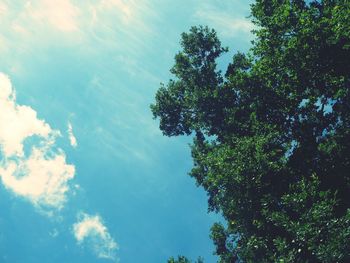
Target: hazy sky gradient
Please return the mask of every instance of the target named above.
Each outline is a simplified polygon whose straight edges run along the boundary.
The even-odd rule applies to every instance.
[[[194,25],[207,25],[216,29],[224,45],[230,47],[230,52],[220,60],[219,67],[223,70],[235,51],[246,51],[250,45],[252,25],[249,21],[249,1],[190,0],[182,1],[158,0],[80,0],[40,0],[34,1],[0,0],[0,55],[0,133],[1,155],[0,170],[0,261],[12,263],[63,262],[142,262],[149,263],[164,262],[171,256],[182,254],[194,259],[202,255],[207,262],[214,262],[213,246],[208,234],[211,224],[220,218],[214,214],[207,214],[207,199],[204,191],[195,186],[195,181],[187,175],[192,165],[188,144],[190,138],[167,138],[162,135],[149,109],[160,82],[166,82],[171,76],[169,72],[174,56],[179,49],[180,34]]]

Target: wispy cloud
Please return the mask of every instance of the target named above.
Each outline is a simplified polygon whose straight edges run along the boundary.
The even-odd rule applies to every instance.
[[[82,57],[99,57],[107,52],[110,60],[116,59],[108,53],[112,50],[114,55],[120,52],[135,57],[141,55],[151,47],[147,44],[156,36],[155,28],[158,23],[159,14],[155,12],[154,2],[150,0],[106,0],[96,1],[92,0],[82,1],[65,0],[55,1],[50,0],[14,1],[0,1],[0,21],[2,28],[0,35],[0,52],[4,58],[12,58],[8,61],[3,59],[3,67],[15,74],[25,74],[32,69],[25,69],[25,61],[30,60],[40,52],[38,59],[49,59],[51,54],[48,50],[59,46],[75,50]]]
[[[254,28],[252,23],[248,20],[243,18],[234,18],[229,15],[231,14],[228,14],[220,12],[208,12],[203,10],[199,10],[196,14],[199,19],[203,20],[208,22],[206,23],[212,24],[214,28],[218,28],[218,30],[222,32],[222,34],[226,36],[227,37],[234,37],[238,35],[243,33],[245,34],[249,34],[253,28]]]
[[[103,46],[123,51],[123,53],[134,54],[142,54],[148,47],[146,44],[148,39],[149,40],[153,38],[155,33],[153,29],[155,24],[154,21],[157,21],[158,15],[154,10],[154,3],[149,0],[104,0],[89,4],[87,9],[85,8],[83,21],[82,21],[84,33],[85,41],[94,45]]]
[[[234,1],[229,4],[222,3],[221,1],[212,1],[214,2],[206,3],[204,2],[198,6],[197,10],[194,15],[195,20],[200,23],[205,24],[216,29],[222,36],[230,38],[235,37],[244,37],[250,40],[252,36],[251,32],[254,28],[254,25],[250,22],[249,18],[245,17],[244,13],[248,14],[248,10],[243,10],[250,6],[245,3],[242,6],[242,2]]]
[[[68,122],[68,130],[67,130],[71,146],[75,148],[76,148],[78,144],[77,141],[77,140],[73,132],[73,128],[71,122]]]
[[[101,217],[97,215],[93,216],[83,213],[79,214],[78,222],[73,225],[73,229],[74,235],[79,245],[80,244],[87,243],[88,245],[94,252],[99,258],[103,258],[107,259],[116,260],[116,250],[118,249],[118,245],[114,240],[109,233],[107,228],[103,223]]]
[[[6,14],[6,13],[8,10],[7,5],[4,3],[0,2],[0,15],[2,15]]]
[[[75,169],[74,165],[67,164],[63,150],[55,148],[55,139],[60,135],[59,131],[53,129],[43,120],[38,119],[37,114],[31,107],[17,104],[15,92],[12,88],[11,80],[4,74],[0,72],[0,139],[1,153],[3,158],[0,164],[0,177],[5,187],[17,195],[26,198],[36,206],[46,212],[48,212],[53,209],[61,209],[66,201],[66,196],[69,189],[69,181],[74,177]],[[27,150],[24,148],[25,142],[30,139],[33,141]]]
[[[43,24],[50,24],[54,28],[61,31],[66,32],[70,32],[79,30],[78,22],[79,8],[71,3],[70,0],[62,0],[58,1],[46,0],[42,0],[40,1],[36,1],[33,3],[32,1],[28,1],[25,6],[25,12],[35,21],[39,22]]]

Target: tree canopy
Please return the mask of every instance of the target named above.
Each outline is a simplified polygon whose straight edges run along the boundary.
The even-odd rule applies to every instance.
[[[350,262],[350,39],[350,2],[346,0],[305,1],[301,0],[257,0],[251,7],[252,20],[255,25],[255,38],[248,54],[235,53],[225,73],[218,70],[216,60],[228,49],[223,47],[214,30],[201,26],[191,28],[189,32],[182,34],[181,43],[182,49],[175,57],[175,64],[170,71],[175,77],[157,91],[155,101],[151,106],[154,117],[160,119],[160,128],[166,136],[193,135],[191,148],[194,165],[190,174],[208,194],[209,211],[221,212],[226,221],[225,225],[218,223],[213,225],[211,234],[220,263],[249,262]],[[172,262],[189,262],[183,258]]]
[[[167,263],[190,263],[192,262],[185,257],[183,256],[178,256],[178,258],[176,259],[172,257],[169,259]],[[201,258],[197,258],[199,259],[194,263],[203,263],[203,260]]]

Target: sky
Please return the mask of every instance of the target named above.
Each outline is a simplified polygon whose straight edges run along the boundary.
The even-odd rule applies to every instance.
[[[0,261],[13,263],[62,262],[115,262],[128,263],[139,262],[150,263],[165,262],[170,256],[185,255],[192,259],[202,256],[206,262],[215,262],[214,247],[209,237],[210,225],[221,219],[219,215],[207,212],[207,197],[203,189],[196,187],[194,179],[188,176],[192,163],[189,146],[190,138],[183,137],[171,138],[163,136],[149,109],[160,83],[166,83],[171,77],[169,70],[174,62],[174,56],[180,49],[180,33],[188,31],[192,25],[206,25],[216,29],[223,44],[231,51],[220,59],[219,66],[223,71],[235,52],[249,50],[253,26],[248,18],[250,1],[240,0],[136,0],[38,0],[34,1],[0,0],[0,187]]]

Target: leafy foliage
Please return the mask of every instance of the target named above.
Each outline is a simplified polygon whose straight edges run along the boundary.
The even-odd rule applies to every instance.
[[[183,256],[178,256],[178,259],[174,259],[173,257],[168,260],[168,263],[190,263],[192,262],[185,257]],[[201,258],[197,258],[199,259],[194,263],[203,263],[203,260]]]
[[[216,59],[228,49],[223,48],[214,30],[203,27],[192,27],[189,33],[183,33],[181,43],[183,50],[176,55],[174,67],[170,70],[176,77],[160,87],[156,95],[156,102],[151,107],[154,117],[160,118],[160,128],[166,136],[193,135],[194,140],[191,147],[194,166],[190,174],[208,193],[209,210],[222,213],[228,225],[216,224],[212,227],[212,237],[220,263],[247,262],[350,262],[350,52],[350,2],[346,0],[305,1],[301,0],[257,0],[251,7],[256,36],[249,54],[235,53],[225,75],[216,69]],[[178,262],[189,262],[179,258]]]

